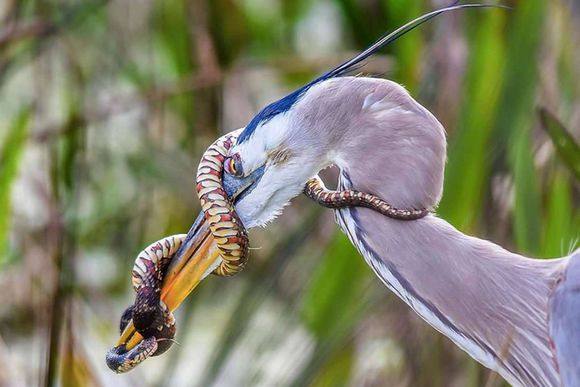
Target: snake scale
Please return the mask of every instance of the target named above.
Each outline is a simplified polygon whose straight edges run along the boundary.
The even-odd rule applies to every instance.
[[[232,276],[242,270],[247,261],[249,244],[247,232],[238,216],[232,203],[222,186],[222,178],[224,163],[241,130],[239,130],[220,137],[207,150],[202,157],[198,167],[196,182],[196,188],[203,212],[217,245],[222,261],[214,273],[221,276]]]
[[[160,298],[163,279],[173,256],[185,239],[185,233],[165,238],[152,244],[138,255],[132,271],[132,281],[136,296],[135,303],[124,311],[119,328],[122,332],[132,318],[136,330],[145,338],[134,348],[128,351],[123,344],[108,351],[106,358],[107,365],[114,371],[120,373],[127,372],[149,357],[163,354],[172,344],[176,329],[173,315]],[[249,243],[247,233],[222,185],[223,164],[240,131],[236,131],[222,136],[211,145],[203,155],[199,164],[196,179],[196,189],[205,219],[208,223],[222,260],[219,266],[215,269],[214,274],[221,276],[231,276],[242,270],[247,261]]]
[[[170,348],[176,330],[174,316],[160,298],[162,280],[172,258],[179,248],[185,238],[185,233],[167,237],[150,245],[137,256],[132,272],[132,286],[137,295],[134,304],[127,308],[121,317],[120,328],[121,334],[132,318],[136,329],[145,339],[128,352],[123,345],[112,348],[106,355],[106,363],[114,372],[122,373],[130,370],[150,356],[160,355]]]
[[[164,352],[172,345],[175,332],[175,320],[171,312],[160,299],[163,278],[173,257],[185,238],[184,233],[164,238],[149,246],[138,255],[132,273],[132,281],[136,296],[135,303],[123,313],[120,326],[122,332],[132,318],[136,329],[144,338],[139,344],[129,351],[122,345],[113,348],[107,353],[106,360],[108,366],[117,373],[127,372],[151,356],[156,356]],[[249,246],[247,232],[236,212],[233,204],[223,188],[222,178],[225,164],[229,156],[229,152],[241,131],[239,130],[227,134],[217,139],[204,153],[199,164],[196,177],[196,189],[205,219],[209,226],[222,260],[213,273],[220,276],[232,276],[242,270],[247,262]],[[346,207],[357,206],[367,207],[391,218],[402,220],[414,220],[426,216],[430,211],[426,209],[396,209],[383,200],[371,194],[352,190],[336,191],[328,190],[317,176],[306,182],[303,193],[318,204],[325,207],[337,209]]]
[[[321,179],[316,176],[308,180],[303,190],[305,195],[320,205],[328,208],[337,209],[356,206],[370,208],[388,217],[399,220],[414,220],[419,219],[425,216],[429,213],[429,209],[399,209],[392,206],[377,196],[368,193],[352,190],[333,191],[327,189]]]

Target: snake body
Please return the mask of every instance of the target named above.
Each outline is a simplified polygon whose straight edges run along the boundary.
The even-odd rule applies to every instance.
[[[129,308],[132,313],[133,322],[137,331],[145,337],[156,336],[172,339],[175,333],[175,321],[171,312],[160,298],[163,279],[171,259],[180,247],[186,236],[185,234],[172,235],[150,245],[137,256],[132,272],[132,282],[133,288],[136,293],[136,298],[133,306]],[[171,340],[166,342],[170,344],[165,348],[160,347],[154,354],[160,354],[170,347]]]
[[[135,303],[122,314],[121,333],[132,318],[136,331],[146,338],[128,352],[124,345],[114,347],[107,353],[106,360],[108,366],[116,372],[121,373],[129,371],[149,357],[162,354],[172,345],[175,332],[175,320],[172,313],[160,299],[162,283],[170,262],[187,235],[181,234],[165,238],[150,245],[137,256],[132,273],[132,282],[136,295]],[[196,179],[196,188],[205,218],[209,225],[223,262],[215,269],[214,274],[221,276],[231,276],[242,270],[247,261],[249,243],[247,233],[231,202],[223,188],[222,178],[224,162],[240,131],[236,131],[222,136],[211,145],[203,155],[199,164]]]
[[[232,203],[223,188],[222,178],[224,163],[241,130],[237,130],[222,136],[209,147],[202,157],[197,170],[196,187],[201,206],[223,261],[213,273],[222,276],[230,276],[234,275],[243,269],[247,261],[249,244],[247,232],[238,216]]]
[[[116,372],[121,373],[129,371],[150,356],[157,356],[168,350],[172,344],[176,329],[174,316],[160,298],[163,278],[173,257],[185,239],[186,234],[179,234],[164,238],[150,245],[137,256],[132,272],[132,283],[136,296],[135,302],[122,315],[120,326],[120,332],[124,330],[131,318],[136,329],[145,339],[128,352],[124,345],[112,348],[107,354],[106,359],[107,365]]]
[[[380,198],[371,194],[353,190],[346,190],[338,191],[328,190],[320,178],[317,176],[308,180],[303,190],[305,195],[320,205],[329,208],[337,209],[356,206],[370,208],[390,218],[401,220],[414,220],[419,219],[425,216],[429,213],[429,209],[399,209],[392,206]]]
[[[135,303],[123,313],[120,326],[122,332],[132,318],[136,330],[145,338],[139,344],[129,351],[122,345],[112,348],[107,354],[106,359],[107,365],[116,372],[120,373],[129,371],[149,357],[158,355],[164,352],[171,346],[175,331],[175,318],[160,298],[163,280],[170,262],[187,235],[181,234],[164,238],[150,245],[137,256],[132,273],[132,282],[136,295]],[[205,219],[208,223],[222,260],[219,266],[214,270],[214,274],[221,276],[232,276],[243,269],[247,261],[249,246],[247,232],[223,186],[222,176],[225,162],[229,156],[229,152],[241,131],[235,131],[222,136],[211,145],[203,155],[198,167],[196,179],[196,189]],[[320,205],[335,209],[358,206],[370,208],[388,217],[401,220],[413,220],[421,218],[430,212],[426,209],[397,209],[375,195],[352,190],[336,191],[328,190],[320,178],[316,177],[308,181],[303,190],[305,195]]]

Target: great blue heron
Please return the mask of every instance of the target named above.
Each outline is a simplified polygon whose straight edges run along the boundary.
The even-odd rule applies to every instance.
[[[493,243],[463,234],[433,212],[411,222],[393,219],[369,208],[348,207],[335,210],[337,222],[382,282],[403,300],[422,318],[482,364],[500,374],[513,385],[534,386],[580,386],[580,252],[554,260],[536,260],[512,253]],[[446,156],[446,141],[443,127],[431,113],[412,98],[403,87],[389,80],[346,76],[348,72],[387,43],[420,23],[415,21],[398,32],[385,37],[357,56],[265,108],[244,128],[225,161],[224,189],[236,202],[235,207],[242,223],[248,228],[264,225],[274,219],[291,199],[301,193],[306,182],[327,166],[336,165],[340,170],[338,190],[356,190],[371,194],[396,208],[435,209],[441,197]],[[179,285],[168,285],[172,294],[166,301],[188,292],[216,267],[215,250],[208,241],[208,226],[201,215],[182,242],[168,275],[181,278]]]

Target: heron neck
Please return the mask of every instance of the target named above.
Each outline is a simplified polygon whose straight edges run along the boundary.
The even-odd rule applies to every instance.
[[[300,155],[300,164],[313,167],[308,171],[309,177],[318,172],[320,165],[313,160],[336,164],[343,170],[347,171],[352,181],[358,189],[378,196],[397,208],[434,208],[441,197],[446,153],[446,141],[443,127],[430,112],[411,98],[404,88],[393,82],[379,79],[344,77],[323,82],[307,92],[294,109],[288,124],[294,129],[287,142],[293,146],[293,154]]]
[[[432,326],[447,336],[482,364],[497,371],[514,385],[555,385],[558,379],[548,333],[548,300],[563,262],[533,260],[510,252],[490,242],[465,235],[443,220],[432,215],[416,221],[401,221],[390,219],[363,207],[339,210],[336,215],[340,225],[382,281]]]

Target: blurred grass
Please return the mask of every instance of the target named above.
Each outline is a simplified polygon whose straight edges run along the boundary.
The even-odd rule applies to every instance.
[[[572,191],[571,175],[580,178],[580,149],[569,131],[545,108],[539,109],[539,115],[542,126],[550,137],[558,155],[558,165],[553,167],[547,203],[544,238],[542,255],[548,257],[561,256],[567,254],[573,250],[578,240],[577,230],[580,229],[580,214],[574,214],[574,199]],[[559,164],[561,160],[563,165]]]
[[[200,386],[210,385],[214,384],[219,373],[230,355],[249,328],[251,320],[268,297],[272,294],[276,284],[280,279],[290,260],[307,240],[314,235],[316,226],[319,226],[320,209],[315,209],[293,230],[282,238],[274,247],[269,257],[251,275],[248,281],[244,286],[230,316],[229,320],[223,330],[210,358],[209,366],[204,376],[201,380]]]
[[[499,12],[490,12],[481,15],[471,29],[475,31],[471,34],[469,43],[470,47],[465,79],[465,86],[458,125],[453,134],[453,138],[448,152],[449,162],[446,169],[444,195],[438,210],[443,217],[460,229],[470,231],[475,229],[475,223],[482,209],[482,201],[490,172],[489,157],[489,150],[493,143],[491,140],[492,124],[497,113],[499,94],[503,80],[501,73],[503,67],[505,51],[504,43],[501,38],[506,16]],[[476,15],[470,15],[469,20],[474,20]]]
[[[539,254],[541,207],[539,187],[534,162],[534,151],[530,129],[534,123],[535,99],[538,75],[538,67],[529,65],[540,60],[540,48],[541,38],[544,33],[546,2],[542,0],[530,0],[518,3],[518,7],[513,10],[513,21],[510,26],[505,62],[503,90],[496,125],[496,134],[499,138],[497,143],[499,151],[506,150],[505,161],[509,167],[514,179],[515,198],[514,203],[514,238],[517,245],[522,251],[535,254]],[[500,158],[504,156],[503,152],[497,154]]]
[[[356,309],[355,305],[361,303],[364,287],[364,280],[369,278],[370,271],[362,259],[354,261],[351,258],[357,254],[356,250],[344,234],[338,233],[327,248],[327,252],[313,272],[310,284],[304,291],[302,303],[302,319],[311,332],[317,336],[318,340],[327,340],[345,330],[345,326],[350,326],[349,311]]]
[[[420,80],[420,73],[422,61],[423,49],[423,34],[414,32],[416,33],[410,33],[402,39],[394,46],[393,50],[397,60],[397,69],[394,75],[395,79],[409,90],[412,94],[416,93]],[[389,1],[383,1],[385,11],[384,15],[388,17],[393,27],[403,24],[420,14],[424,8],[424,1],[420,0],[403,1],[405,0]],[[385,30],[384,25],[380,29]]]
[[[316,338],[317,345],[308,365],[294,382],[295,386],[306,385],[316,380],[315,384],[337,377],[336,372],[330,371],[335,365],[338,358],[345,368],[341,374],[347,373],[353,369],[354,363],[353,349],[352,345],[344,343],[349,341],[357,322],[369,304],[368,284],[370,277],[370,270],[362,259],[353,260],[357,255],[356,250],[344,234],[339,231],[326,249],[326,253],[312,273],[310,282],[303,292],[302,299],[301,316],[305,325]],[[343,379],[343,384],[349,379]]]
[[[113,339],[119,313],[131,298],[129,271],[136,251],[158,237],[187,229],[199,206],[193,195],[193,171],[201,152],[224,128],[223,121],[241,125],[262,105],[317,74],[414,16],[452,2],[360,0],[194,0],[86,1],[29,0],[0,3],[0,160],[0,251],[17,251],[22,259],[5,266],[6,256],[1,256],[0,297],[0,334],[14,363],[8,381],[0,372],[0,385],[42,379],[52,384],[151,385],[216,385],[232,379],[234,384],[283,385],[479,385],[490,379],[486,371],[412,315],[382,285],[326,213],[301,200],[266,230],[253,232],[252,262],[240,277],[232,281],[213,280],[201,289],[179,323],[181,338],[191,338],[197,345],[182,344],[162,358],[126,377],[112,376],[103,364],[103,352]],[[444,195],[438,213],[466,233],[488,237],[513,250],[543,257],[563,256],[577,245],[580,227],[577,141],[580,128],[578,7],[570,1],[514,0],[512,12],[497,10],[471,11],[443,16],[404,37],[381,53],[394,61],[394,71],[382,75],[403,84],[425,106],[444,118],[450,144]],[[36,322],[35,332],[17,329],[23,320]],[[547,106],[553,115],[536,113],[538,105]],[[327,45],[334,49],[321,53],[313,48]],[[305,35],[313,42],[297,42]]]
[[[11,227],[12,203],[11,197],[12,193],[12,186],[18,175],[22,157],[25,149],[26,142],[28,135],[31,112],[30,108],[24,108],[14,120],[0,148],[0,250],[2,253],[0,256],[0,270],[9,260],[10,252],[8,240]]]

